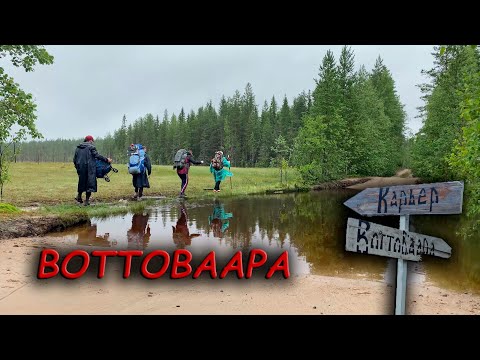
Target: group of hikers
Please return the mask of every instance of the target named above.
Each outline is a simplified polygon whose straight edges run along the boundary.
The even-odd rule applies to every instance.
[[[73,162],[77,172],[78,178],[77,196],[75,197],[75,201],[86,206],[90,205],[90,200],[92,192],[97,192],[97,178],[103,178],[107,181],[111,181],[107,175],[110,171],[117,172],[119,171],[112,167],[112,159],[99,154],[94,144],[94,140],[93,136],[89,135],[84,138],[84,141],[76,147]],[[150,188],[149,177],[152,171],[151,161],[147,153],[147,147],[140,144],[131,144],[128,150],[129,157],[128,166],[128,170],[132,177],[132,183],[135,192],[132,199],[139,200],[143,197],[143,192],[144,188]],[[198,165],[204,164],[204,161],[198,161],[194,159],[192,150],[181,149],[174,155],[173,167],[176,171],[181,181],[179,197],[186,198],[185,192],[188,185],[188,175],[191,164]],[[226,167],[230,168],[230,158],[225,156],[222,150],[218,150],[214,155],[210,162],[210,172],[213,174],[215,185],[212,191],[216,193],[221,192],[220,187],[221,182],[227,178],[234,175]],[[85,191],[86,195],[84,202],[82,196]]]

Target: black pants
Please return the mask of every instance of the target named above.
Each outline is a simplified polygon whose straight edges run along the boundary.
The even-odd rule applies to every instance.
[[[180,178],[182,182],[181,185],[181,189],[180,194],[185,194],[186,189],[188,185],[188,174],[179,174],[177,173]]]
[[[135,193],[138,193],[138,197],[142,197],[143,195],[143,187],[137,188],[139,187],[135,187]]]
[[[87,202],[89,200],[91,196],[91,192],[86,192],[86,198]],[[82,196],[83,192],[78,192],[78,194],[77,199],[81,200],[82,198]]]
[[[216,190],[220,190],[220,185],[221,181],[216,181],[214,189]]]

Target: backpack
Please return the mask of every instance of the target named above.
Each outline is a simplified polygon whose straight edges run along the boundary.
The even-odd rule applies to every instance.
[[[142,145],[140,144],[135,144],[135,148],[131,153],[129,158],[128,169],[129,173],[132,174],[141,174],[145,172],[145,167],[144,163],[145,155],[145,150],[144,150]]]
[[[114,168],[113,168],[111,164],[98,159],[96,161],[96,177],[99,178],[104,178],[108,183],[110,180],[109,176],[108,178],[108,174],[111,170],[112,171],[117,174],[118,170]]]
[[[211,162],[212,162],[212,166],[215,170],[219,170],[223,169],[223,158],[222,153],[218,152],[216,152]]]
[[[173,168],[180,169],[184,168],[186,163],[186,159],[188,154],[187,150],[183,149],[181,149],[177,151],[174,157],[174,163]]]

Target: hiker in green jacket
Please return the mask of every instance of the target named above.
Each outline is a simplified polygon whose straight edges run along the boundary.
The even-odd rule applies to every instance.
[[[230,161],[224,156],[222,151],[217,151],[211,161],[210,166],[210,172],[213,174],[215,183],[214,192],[220,192],[220,184],[225,178],[234,175],[230,171],[226,169],[226,167],[230,168]]]

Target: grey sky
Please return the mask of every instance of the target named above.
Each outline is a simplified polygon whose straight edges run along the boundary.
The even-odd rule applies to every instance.
[[[303,91],[313,90],[323,56],[331,49],[337,60],[342,46],[259,45],[245,46],[206,46],[202,45],[188,46],[91,46],[70,45],[66,46],[45,46],[55,58],[54,65],[37,66],[34,72],[27,73],[12,66],[3,59],[0,63],[24,90],[32,93],[38,106],[38,129],[47,139],[64,138],[76,138],[91,134],[95,137],[103,136],[119,127],[124,113],[129,124],[148,113],[162,117],[165,109],[178,115],[182,105],[186,112],[197,109],[211,100],[217,109],[222,95],[232,96],[237,88],[242,94],[247,83],[251,83],[259,108],[274,95],[279,103],[286,94],[290,104],[294,97]],[[421,74],[421,69],[429,69],[433,66],[432,45],[367,45],[353,47],[357,69],[362,64],[370,71],[377,57],[381,56],[394,78],[398,93],[408,115],[407,124],[415,133],[421,127],[421,120],[415,118],[418,106],[422,105],[421,94],[416,85],[426,80]]]

